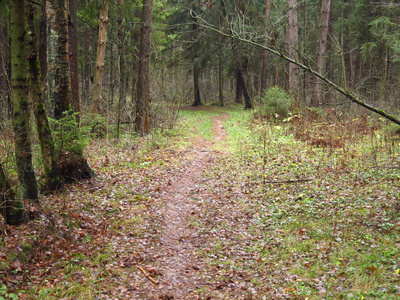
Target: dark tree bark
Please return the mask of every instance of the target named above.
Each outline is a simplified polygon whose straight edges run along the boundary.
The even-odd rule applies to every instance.
[[[56,190],[61,188],[61,183],[58,164],[57,165],[53,140],[49,124],[47,117],[43,94],[42,91],[42,84],[40,76],[40,72],[38,66],[38,57],[36,45],[37,45],[34,20],[36,12],[35,6],[30,1],[28,4],[29,13],[28,11],[28,23],[29,27],[28,34],[28,45],[29,49],[28,60],[29,85],[30,95],[34,107],[34,111],[39,142],[43,159],[44,170],[45,174],[45,189],[52,190]]]
[[[221,50],[218,59],[218,82],[219,100],[219,106],[223,107],[224,105],[224,101],[223,86],[224,82],[223,69],[223,61],[222,52]]]
[[[68,23],[67,4],[66,0],[56,0],[53,2],[55,15],[55,21],[53,25],[53,28],[56,33],[56,50],[54,68],[55,66],[55,84],[54,93],[55,103],[54,114],[56,119],[63,117],[63,113],[69,110],[72,103],[71,76],[70,78],[69,59],[68,34]]]
[[[69,18],[68,26],[69,58],[69,62],[71,81],[72,103],[71,102],[74,112],[80,112],[79,74],[78,61],[78,54],[77,31],[77,13],[76,0],[68,0]],[[79,125],[79,113],[76,117]]]
[[[142,21],[139,54],[139,68],[138,91],[136,110],[135,130],[139,135],[143,136],[148,134],[150,130],[150,121],[149,108],[151,99],[150,96],[150,84],[149,80],[150,66],[150,60],[151,48],[150,50],[152,27],[152,18],[153,0],[143,0]]]
[[[25,211],[23,201],[19,200],[16,196],[3,169],[3,168],[0,162],[0,213],[4,218],[6,224],[13,225],[17,225],[21,223],[25,220]]]
[[[39,53],[40,67],[42,79],[44,81],[46,81],[47,75],[47,71],[48,67],[47,62],[47,26],[46,5],[46,1],[48,0],[43,0],[43,2],[41,8],[41,20],[39,26]],[[43,88],[47,88],[45,84],[43,84]],[[43,93],[44,95],[47,93]]]
[[[12,71],[12,75],[11,79],[12,85],[13,117],[13,123],[15,146],[15,155],[19,186],[19,192],[21,201],[28,199],[38,204],[38,188],[32,161],[32,151],[29,131],[30,127],[27,75],[27,56],[25,36],[25,1],[15,0],[11,2],[11,45],[12,53],[11,57]]]
[[[5,65],[5,49],[4,45],[6,44],[4,30],[3,23],[4,22],[0,21],[0,108],[1,106],[0,113],[0,129],[4,128],[5,123],[7,119],[7,84],[7,77]]]
[[[237,79],[238,83],[241,87],[243,96],[245,101],[245,109],[252,109],[253,107],[250,95],[249,95],[247,87],[243,73],[241,68],[238,68],[237,73]]]
[[[198,50],[199,44],[198,37],[194,37],[194,40],[192,44],[192,53],[193,83],[194,101],[191,106],[201,106],[202,104],[201,102],[200,85],[199,83],[201,70],[199,62],[199,57]],[[194,34],[198,34],[199,26],[198,26],[196,18],[192,18],[192,29]]]
[[[194,62],[193,67],[193,74],[194,92],[194,101],[192,104],[192,106],[200,106],[202,105],[200,93],[200,87],[199,83],[200,75],[200,69],[197,64],[197,62]]]
[[[55,89],[54,93],[55,101],[55,116],[57,120],[63,117],[63,113],[69,110],[72,105],[72,95],[71,86],[70,67],[68,37],[68,25],[67,0],[55,0],[53,3],[54,7],[55,17],[53,28],[56,34],[56,46],[57,52],[55,56],[55,60],[54,67],[56,71],[55,74]],[[94,172],[89,167],[82,153],[60,153],[59,162],[60,172],[61,176],[67,180],[78,180],[86,178],[90,178],[94,176]]]
[[[235,103],[242,103],[243,87],[241,83],[240,76],[241,72],[239,67],[237,65],[236,70],[236,86],[235,99]]]

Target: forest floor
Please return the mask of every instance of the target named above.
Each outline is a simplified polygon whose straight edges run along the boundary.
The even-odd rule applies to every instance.
[[[329,136],[333,126],[297,124],[295,133],[288,125],[252,120],[252,112],[237,109],[195,108],[184,107],[178,131],[166,130],[160,135],[154,134],[145,139],[122,138],[116,146],[113,141],[94,140],[88,148],[88,159],[98,175],[93,179],[68,185],[63,193],[42,196],[40,208],[31,207],[30,212],[36,218],[19,227],[4,227],[0,240],[0,299],[126,299],[398,299],[400,295],[400,228],[399,141],[394,139],[387,143],[366,134],[371,131],[384,135],[382,130],[360,121],[353,129],[353,135],[343,135],[344,129],[340,126]]]

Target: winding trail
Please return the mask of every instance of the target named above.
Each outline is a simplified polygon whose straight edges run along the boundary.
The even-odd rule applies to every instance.
[[[157,278],[158,284],[153,284],[151,288],[141,293],[141,297],[148,299],[199,299],[195,291],[207,285],[198,270],[202,269],[201,261],[197,255],[197,250],[203,243],[198,231],[190,223],[191,216],[198,214],[201,209],[201,197],[205,197],[209,193],[203,179],[203,172],[212,166],[216,158],[210,147],[224,140],[226,133],[222,125],[224,119],[229,118],[228,114],[224,113],[212,119],[215,136],[214,141],[209,141],[203,138],[199,138],[188,153],[188,160],[184,162],[184,170],[170,189],[166,190],[159,205],[161,209],[158,213],[163,220],[163,226],[159,233],[159,246],[152,251],[158,265],[157,274],[162,275]]]

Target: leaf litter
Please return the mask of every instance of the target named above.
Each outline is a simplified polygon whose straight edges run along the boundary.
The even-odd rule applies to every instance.
[[[343,161],[338,149],[329,151],[313,146],[305,147],[302,141],[290,140],[275,134],[280,128],[267,132],[256,124],[245,129],[254,133],[241,136],[240,150],[229,150],[231,122],[239,122],[234,111],[222,115],[212,118],[215,138],[211,140],[194,135],[185,148],[170,147],[149,150],[144,147],[116,146],[95,140],[88,151],[90,162],[98,174],[96,178],[68,186],[64,193],[43,196],[41,208],[30,207],[30,213],[36,217],[20,227],[5,226],[1,237],[0,266],[0,280],[10,298],[14,293],[21,299],[314,299],[358,299],[362,297],[381,299],[394,299],[400,295],[399,270],[400,241],[399,237],[400,219],[395,205],[399,202],[398,158],[381,162],[379,168],[372,168],[367,165],[356,167],[357,159],[365,163],[365,157],[355,155]],[[270,147],[262,149],[266,141]]]

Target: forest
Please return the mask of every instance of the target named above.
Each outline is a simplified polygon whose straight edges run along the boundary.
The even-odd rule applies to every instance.
[[[115,0],[0,0],[0,299],[400,299],[400,0]]]

